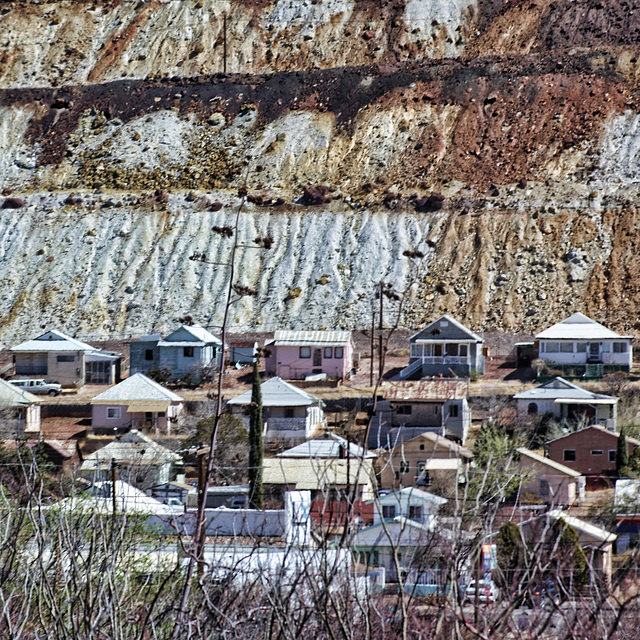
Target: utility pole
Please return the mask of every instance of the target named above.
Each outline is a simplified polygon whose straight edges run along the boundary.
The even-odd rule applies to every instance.
[[[206,465],[208,452],[206,448],[202,448],[197,452],[198,458],[198,518],[202,514],[201,518],[197,524],[200,530],[200,535],[198,543],[201,555],[204,555],[204,546],[206,535],[206,527],[205,525],[206,515],[205,511],[206,507],[206,502],[205,481],[207,470]],[[198,568],[200,577],[202,577],[204,570],[204,563],[200,561]]]
[[[371,352],[370,371],[370,386],[373,387],[374,371],[375,347],[375,309],[372,313],[371,333],[370,348]]]
[[[379,294],[380,300],[380,310],[379,333],[379,378],[382,378],[383,372],[384,363],[383,352],[383,303],[384,297],[383,292],[385,284],[381,280],[380,285],[380,290]]]
[[[112,458],[111,465],[111,473],[112,491],[111,489],[112,497],[112,508],[114,519],[115,520],[117,509],[116,489],[117,471],[117,463],[115,459],[116,458]]]

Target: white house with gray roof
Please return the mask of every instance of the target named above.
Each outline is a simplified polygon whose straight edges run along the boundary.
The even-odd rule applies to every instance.
[[[527,416],[548,414],[559,420],[575,423],[586,420],[590,424],[601,424],[611,431],[616,431],[617,409],[618,398],[602,394],[595,393],[582,388],[561,377],[557,377],[533,389],[512,396],[517,402],[518,417],[522,418]]]
[[[170,371],[172,378],[178,378],[190,375],[202,377],[204,370],[219,365],[223,352],[221,340],[199,325],[182,325],[163,339],[159,334],[144,336],[138,340],[129,343],[130,355],[130,373],[145,373],[151,370],[166,369]]]
[[[3,423],[2,427],[3,437],[19,437],[23,435],[39,434],[41,426],[41,409],[39,399],[34,395],[11,384],[0,378],[0,419]]]
[[[484,372],[484,343],[483,339],[450,316],[444,315],[423,329],[409,338],[410,346],[410,358],[409,365],[400,372],[400,379],[415,379],[427,376],[467,377],[473,374]]]
[[[112,433],[116,430],[121,431],[134,427],[143,427],[170,432],[172,424],[177,422],[183,407],[183,398],[142,374],[137,373],[91,399],[92,411],[92,428],[95,433]]]
[[[301,442],[307,439],[326,424],[322,407],[322,402],[319,398],[277,377],[273,377],[261,384],[264,428],[264,436],[266,440],[284,441],[288,443]],[[249,422],[249,408],[252,392],[248,391],[228,401],[227,405],[233,413],[242,417],[247,429]]]
[[[578,374],[585,372],[587,366],[592,365],[591,369],[598,375],[615,370],[629,370],[632,363],[632,354],[631,337],[620,335],[581,313],[575,313],[564,320],[555,324],[536,335],[539,358],[563,370],[569,367],[575,367]]]
[[[36,376],[50,382],[58,382],[63,386],[80,387],[86,384],[113,384],[117,381],[120,371],[120,356],[114,353],[101,350],[56,330],[50,330],[38,337],[11,348],[14,359],[16,377],[22,378]]]

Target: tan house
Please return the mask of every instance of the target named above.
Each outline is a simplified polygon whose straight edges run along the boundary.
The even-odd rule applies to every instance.
[[[35,377],[43,378],[48,382],[56,382],[65,387],[81,387],[85,384],[99,384],[110,385],[118,382],[120,375],[120,356],[114,353],[101,350],[55,330],[51,330],[35,338],[11,348],[15,365],[15,375],[21,378]]]
[[[555,509],[519,524],[524,539],[528,544],[532,553],[539,554],[547,552],[551,554],[557,546],[558,530],[553,528],[554,523],[561,521],[572,528],[578,535],[579,543],[583,550],[590,572],[590,581],[592,585],[602,580],[609,585],[611,580],[613,545],[617,536],[597,526],[565,513],[560,509]],[[562,581],[568,588],[571,584],[571,576],[563,575],[561,569],[553,578],[558,581]]]
[[[548,442],[549,456],[553,461],[560,463],[586,476],[608,476],[615,475],[616,467],[616,453],[619,434],[597,425],[584,428]],[[640,442],[632,438],[627,438],[627,443],[630,455]]]
[[[382,455],[377,462],[380,470],[380,483],[382,488],[394,488],[416,486],[429,486],[436,477],[447,478],[454,482],[459,475],[465,471],[473,456],[471,450],[435,433],[425,432],[405,442],[401,442],[389,452]]]
[[[523,472],[523,482],[521,490],[537,495],[543,502],[554,505],[570,505],[583,500],[585,491],[585,479],[579,472],[525,448],[518,448],[520,470]]]

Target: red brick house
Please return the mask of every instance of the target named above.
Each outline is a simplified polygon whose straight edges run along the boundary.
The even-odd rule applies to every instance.
[[[616,451],[619,434],[596,425],[584,428],[548,442],[549,454],[550,459],[574,470],[586,476],[610,476],[615,475],[616,465]],[[640,441],[627,437],[627,442],[630,454],[640,445]]]

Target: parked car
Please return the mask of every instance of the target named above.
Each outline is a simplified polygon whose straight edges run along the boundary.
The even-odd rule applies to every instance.
[[[32,394],[46,394],[52,396],[56,396],[61,393],[62,389],[61,385],[57,383],[48,383],[43,379],[23,379],[21,380],[11,380],[11,384]]]
[[[478,587],[477,598],[480,603],[491,603],[496,601],[499,596],[499,590],[492,580],[485,582],[484,578],[478,581]],[[476,582],[473,578],[466,587],[465,594],[465,600],[472,603],[476,601]]]

